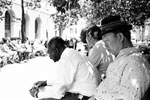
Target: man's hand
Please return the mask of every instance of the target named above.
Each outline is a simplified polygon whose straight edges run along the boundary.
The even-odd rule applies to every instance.
[[[47,85],[47,81],[39,81],[33,84],[35,85],[33,87],[39,88],[40,87],[46,86]]]
[[[38,88],[34,87],[32,87],[29,91],[32,97],[38,98],[38,92],[39,92]]]

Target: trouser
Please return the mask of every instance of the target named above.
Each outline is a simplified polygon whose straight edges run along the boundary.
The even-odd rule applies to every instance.
[[[67,92],[63,98],[59,99],[50,98],[40,99],[41,100],[88,100],[90,97],[80,95],[80,94],[71,93]]]

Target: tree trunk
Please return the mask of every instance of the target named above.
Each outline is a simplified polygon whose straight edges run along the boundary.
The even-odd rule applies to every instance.
[[[145,30],[144,26],[140,26],[140,30],[141,38],[142,43],[145,39],[145,35],[144,34]]]
[[[61,38],[62,34],[62,25],[59,25],[59,30],[58,28],[59,32],[59,35]]]
[[[21,5],[22,11],[22,15],[21,28],[21,42],[24,43],[25,41],[25,36],[24,32],[26,32],[24,30],[25,20],[24,7],[24,2],[25,1],[21,0]]]

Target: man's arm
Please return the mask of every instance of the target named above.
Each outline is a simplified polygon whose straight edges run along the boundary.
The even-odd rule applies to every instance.
[[[42,88],[42,86],[39,90],[38,97],[41,98],[52,98],[59,99],[63,97],[65,93],[70,87],[73,82],[74,78],[74,74],[75,74],[74,68],[72,68],[71,64],[73,64],[69,61],[66,61],[62,63],[57,64],[59,65],[57,66],[56,67],[56,77],[53,85],[52,86],[48,86],[48,85]]]

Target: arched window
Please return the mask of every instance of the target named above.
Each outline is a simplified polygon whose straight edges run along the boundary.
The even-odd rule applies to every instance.
[[[35,23],[35,38],[39,37],[38,36],[38,20],[36,18]]]
[[[35,19],[35,39],[36,39],[40,37],[41,25],[41,19],[39,17]]]
[[[26,19],[24,19],[24,24],[23,29],[25,37],[26,37]]]
[[[10,33],[11,25],[11,18],[9,13],[7,12],[9,11],[6,11],[5,16],[5,37],[8,37]]]

